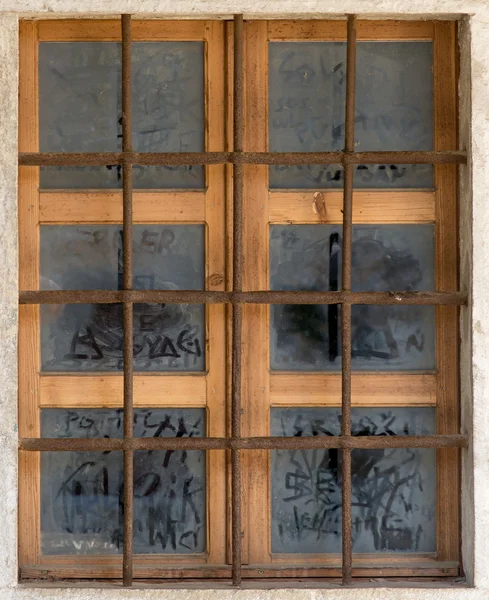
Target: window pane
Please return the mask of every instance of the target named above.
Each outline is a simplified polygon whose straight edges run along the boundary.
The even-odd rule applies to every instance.
[[[46,371],[110,371],[123,369],[123,353],[122,304],[78,305],[41,306],[41,347],[42,369]],[[117,225],[90,225],[86,226],[41,226],[41,289],[120,289],[122,285],[122,228]],[[134,368],[138,371],[154,371],[181,370],[202,371],[205,367],[205,310],[203,305],[181,304],[134,304]],[[133,257],[134,289],[188,290],[203,289],[205,272],[205,234],[203,225],[134,225],[133,229],[134,249]]]
[[[353,230],[352,261],[352,291],[381,291],[432,290],[434,285],[434,226],[429,225],[354,225]],[[435,310],[429,306],[375,306],[360,305],[352,307],[352,368],[358,370],[426,370],[435,368]],[[341,243],[342,227],[338,225],[275,225],[270,227],[270,282],[272,290],[289,290],[332,291],[341,289]],[[271,307],[271,368],[277,370],[339,370],[341,365],[340,308],[335,305],[276,305]]]
[[[436,455],[434,449],[388,449],[384,450],[356,450],[352,452],[352,521],[353,551],[359,553],[388,551],[409,552],[430,552],[436,549]],[[335,449],[293,451],[281,450],[271,452],[272,526],[272,552],[283,553],[341,552],[341,452]],[[352,413],[352,434],[356,436],[365,435],[422,435],[435,433],[435,408],[353,408]],[[284,436],[340,435],[341,426],[340,408],[271,408],[271,435]]]
[[[123,532],[123,452],[42,452],[41,457],[41,545],[43,554],[113,554],[122,552]],[[134,552],[141,553],[187,554],[206,551],[205,451],[136,451],[134,461]],[[123,411],[119,409],[41,409],[41,436],[58,438],[123,437]],[[191,409],[157,408],[153,409],[134,409],[134,437],[205,437],[205,409]]]
[[[269,44],[269,151],[295,151],[314,152],[343,150],[344,144],[345,95],[346,91],[346,44],[341,42],[274,42]],[[356,109],[355,126],[355,150],[433,150],[433,52],[431,42],[359,42],[357,46]],[[357,165],[353,182],[357,188],[418,188],[433,187],[432,165]],[[339,165],[308,165],[270,167],[270,188],[340,188],[343,175]]]
[[[39,74],[40,150],[44,152],[113,152],[121,150],[122,125],[121,98],[121,44],[113,42],[53,43],[40,43],[39,52]],[[146,42],[132,44],[133,96],[133,147],[136,152],[204,151],[204,42]],[[121,188],[122,171],[120,166],[109,165],[102,167],[57,167],[41,168],[41,188]],[[133,170],[133,184],[135,188],[204,188],[204,168],[199,166],[151,167],[135,166]]]

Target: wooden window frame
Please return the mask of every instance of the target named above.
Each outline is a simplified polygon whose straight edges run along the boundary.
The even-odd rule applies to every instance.
[[[437,436],[431,436],[430,447],[437,447],[437,552],[415,556],[355,555],[352,565],[351,546],[341,557],[330,555],[272,555],[269,535],[249,536],[252,531],[270,531],[269,451],[255,442],[245,446],[246,438],[268,437],[271,406],[345,406],[344,375],[324,373],[271,373],[269,367],[269,298],[262,304],[239,299],[236,293],[269,290],[268,235],[269,223],[343,223],[344,191],[268,190],[268,163],[272,161],[267,138],[268,41],[347,41],[347,21],[243,21],[237,17],[238,36],[233,24],[216,21],[132,21],[132,41],[205,41],[206,153],[228,153],[217,162],[207,162],[205,191],[139,190],[132,192],[132,222],[137,223],[206,223],[206,292],[229,292],[206,300],[207,353],[205,374],[134,375],[134,406],[148,406],[154,390],[171,390],[172,399],[158,406],[207,408],[207,436],[225,441],[207,448],[207,553],[197,555],[173,556],[135,555],[129,568],[124,556],[42,556],[40,549],[40,449],[40,408],[79,406],[78,391],[84,383],[84,407],[127,407],[122,375],[61,375],[40,373],[39,301],[43,292],[39,293],[39,232],[41,224],[122,223],[123,190],[39,190],[39,164],[46,164],[38,146],[37,43],[44,41],[121,41],[120,20],[23,21],[20,25],[19,230],[20,247],[19,404],[19,474],[19,558],[22,578],[118,578],[124,565],[124,582],[129,586],[134,578],[229,578],[238,586],[242,577],[342,577],[347,584],[353,577],[459,575],[459,472],[457,447],[466,446],[466,436],[459,436],[458,367],[458,305],[467,300],[458,292],[457,211],[457,162],[464,162],[466,156],[457,152],[456,23],[440,21],[357,21],[357,41],[432,40],[434,48],[435,190],[353,190],[352,223],[435,223],[436,292],[430,299],[436,306],[437,370],[429,373],[352,373],[351,394],[346,400],[350,406],[437,406]],[[263,156],[253,164],[246,164],[246,152]],[[242,129],[233,127],[233,118],[242,111]],[[234,81],[231,57],[243,73]],[[231,449],[231,473],[223,448]],[[408,302],[408,294],[392,302]],[[242,446],[231,443],[243,436]],[[224,302],[234,303],[231,312]]]
[[[21,437],[40,437],[40,408],[80,407],[80,389],[83,389],[83,407],[123,408],[123,375],[96,373],[62,374],[42,373],[40,367],[40,305],[21,305],[20,309],[19,352],[19,433]],[[39,290],[40,226],[47,224],[122,224],[122,190],[91,190],[87,191],[41,190],[39,184],[39,167],[21,166],[19,172],[20,289]],[[207,436],[217,437],[226,436],[225,304],[207,304],[206,309],[206,369],[204,373],[175,374],[171,373],[134,375],[134,407],[205,408],[207,417]],[[224,165],[206,165],[206,190],[139,190],[133,193],[133,223],[205,224],[206,290],[225,290],[225,209]],[[39,572],[56,573],[56,577],[111,578],[120,576],[122,556],[42,556],[40,545],[40,454],[21,451],[19,457],[19,560],[22,577],[39,577]],[[19,147],[21,152],[38,152],[38,43],[45,41],[121,41],[120,20],[64,21],[24,21],[20,22]],[[206,152],[219,151],[225,142],[225,116],[222,110],[225,99],[224,73],[225,41],[223,24],[217,21],[145,21],[133,20],[133,41],[204,41],[205,47]],[[211,450],[206,465],[207,493],[207,552],[202,554],[164,556],[169,576],[181,577],[180,564],[184,563],[194,577],[200,566],[226,564],[226,521],[219,517],[226,509],[226,458],[223,451]],[[135,555],[134,566],[137,577],[150,577],[160,570],[160,561],[153,555]]]

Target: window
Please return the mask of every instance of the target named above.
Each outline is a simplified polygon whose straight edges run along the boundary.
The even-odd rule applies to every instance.
[[[230,579],[238,586],[243,578],[342,577],[344,584],[365,576],[455,576],[459,574],[458,449],[468,442],[458,431],[458,306],[467,300],[457,287],[457,165],[467,158],[456,150],[456,30],[453,22],[338,21],[144,21],[125,16],[118,20],[21,22],[20,36],[20,384],[20,579],[122,579],[126,586],[138,579]]]

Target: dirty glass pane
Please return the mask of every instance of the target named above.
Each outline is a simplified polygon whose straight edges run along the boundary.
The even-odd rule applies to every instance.
[[[355,151],[418,150],[433,150],[433,52],[431,42],[358,42],[357,47],[356,109],[355,124]],[[293,151],[303,152],[340,151],[344,146],[345,95],[346,91],[346,44],[342,42],[274,42],[269,44],[269,150],[278,152]],[[424,188],[433,186],[432,165],[357,165],[353,182],[357,188]],[[342,186],[343,172],[338,165],[307,165],[270,167],[270,188],[333,188]]]
[[[123,368],[122,304],[103,304],[95,305],[73,304],[73,305],[41,305],[41,354],[43,371],[117,371]],[[41,289],[122,289],[122,228],[118,225],[41,226]],[[203,305],[181,304],[135,304],[134,309],[134,368],[138,371],[154,371],[181,370],[202,371],[205,367],[205,311]],[[205,262],[205,234],[203,225],[134,225],[133,284],[135,289],[199,290],[204,288]]]
[[[434,285],[434,227],[429,225],[354,225],[353,230],[352,261],[352,291],[381,291],[432,290]],[[435,368],[435,308],[428,306],[384,306],[360,305],[352,307],[352,368],[356,370],[426,370]],[[275,225],[270,227],[270,282],[272,290],[289,290],[332,291],[341,289],[341,243],[342,227],[338,225]],[[338,371],[341,367],[340,308],[335,305],[273,305],[271,309],[271,368],[277,370]]]
[[[352,455],[352,521],[353,551],[357,553],[384,552],[431,552],[436,550],[436,455],[434,449],[387,449],[383,450],[353,450]],[[271,451],[272,529],[272,553],[341,553],[341,502],[342,492],[341,469],[341,451],[334,449],[319,450]],[[435,433],[435,408],[353,408],[352,413],[352,434],[356,436],[365,435],[423,435]],[[340,435],[341,425],[340,408],[271,408],[271,435],[282,436]]]
[[[121,44],[114,42],[44,42],[39,45],[39,73],[40,151],[45,152],[112,152],[121,150]],[[136,152],[204,151],[204,42],[146,42],[132,44],[133,146]],[[108,165],[103,167],[57,167],[41,168],[41,188],[116,188],[122,186],[122,170],[120,166]],[[199,166],[157,167],[134,166],[132,185],[136,188],[204,188],[204,168]]]
[[[122,552],[123,532],[123,452],[42,452],[41,457],[41,546],[43,554],[114,554]],[[187,554],[206,551],[205,483],[205,451],[136,451],[134,461],[134,553]],[[41,437],[70,438],[108,437],[119,438],[123,435],[123,409],[41,409]],[[134,412],[134,437],[205,437],[205,409],[183,409],[167,408],[145,409],[136,408]]]

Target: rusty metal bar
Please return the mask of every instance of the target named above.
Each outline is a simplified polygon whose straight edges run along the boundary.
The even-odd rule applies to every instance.
[[[380,164],[384,163],[411,164],[467,164],[467,153],[463,151],[448,151],[444,152],[434,151],[373,151],[371,152],[353,152],[351,153],[345,152],[343,156],[343,164]]]
[[[133,573],[133,505],[134,469],[134,454],[133,447],[124,447],[124,518],[123,541],[123,586],[132,586]],[[122,144],[124,153],[132,151],[132,74],[131,55],[132,51],[131,30],[131,15],[125,14],[122,17]],[[133,303],[124,301],[123,308],[123,341],[124,393],[124,441],[131,440],[133,436],[133,423],[134,419],[133,406]],[[132,225],[132,164],[124,163],[123,168],[123,290],[128,291],[132,290],[133,276],[132,260],[133,250]]]
[[[233,66],[234,70],[233,109],[233,146],[235,154],[243,152],[244,134],[244,48],[243,15],[234,15],[234,45]],[[242,552],[241,521],[241,456],[239,448],[233,448],[231,452],[232,504],[231,516],[232,536],[232,584],[238,587],[241,583]],[[232,315],[232,383],[231,430],[233,438],[237,439],[241,438],[241,349],[242,327],[242,303],[233,304]],[[243,283],[243,248],[242,235],[243,195],[243,164],[233,164],[233,292],[241,292]]]
[[[352,574],[352,545],[351,512],[352,493],[351,488],[351,450],[343,447],[342,454],[342,571],[343,585],[351,584]],[[350,157],[354,150],[356,54],[356,19],[354,15],[348,15],[347,28],[346,100],[345,123],[345,151]],[[349,438],[351,434],[351,304],[343,302],[341,310],[342,380],[342,405],[341,428],[342,436]],[[354,166],[349,162],[344,165],[342,252],[342,291],[351,291],[352,271],[352,241],[353,219],[352,213]]]
[[[51,290],[47,291],[20,291],[19,304],[109,304],[126,302],[139,303],[213,304],[344,304],[411,305],[467,305],[468,297],[465,292],[373,292],[327,291],[323,292],[309,291],[261,291],[239,292],[167,290],[78,290]]]
[[[468,436],[460,434],[409,436],[321,436],[299,437],[278,437],[204,438],[188,437],[118,438],[23,438],[19,440],[19,449],[26,451],[102,451],[143,450],[270,450],[298,450],[335,448],[344,450],[367,449],[430,448],[446,448],[451,447],[468,448]]]
[[[128,150],[127,152],[99,153],[19,153],[19,165],[26,166],[50,166],[54,165],[73,166],[83,166],[130,165],[142,165],[146,166],[165,165],[171,166],[188,165],[221,164],[232,162],[232,153],[226,152],[217,152],[187,153],[183,152],[167,153],[137,153]]]
[[[396,151],[380,152],[376,151],[366,152],[283,152],[215,152],[187,153],[183,152],[165,153],[137,153],[133,152],[111,153],[19,153],[19,166],[101,166],[122,164],[150,166],[161,165],[175,166],[182,165],[231,164],[303,165],[314,164],[384,164],[467,164],[467,152],[457,151]]]

